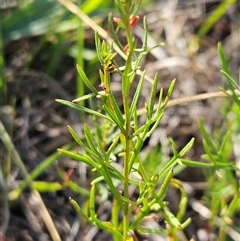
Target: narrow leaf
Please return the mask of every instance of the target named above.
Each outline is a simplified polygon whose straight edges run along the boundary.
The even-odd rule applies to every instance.
[[[149,105],[148,112],[148,116],[150,116],[150,119],[152,117],[154,106],[156,95],[158,83],[158,74],[156,73],[154,77],[154,79],[151,91]]]
[[[90,197],[90,206],[89,204],[90,212],[90,216],[92,220],[94,219],[96,215],[95,210],[95,185],[93,184],[91,188]]]
[[[98,155],[92,150],[84,144],[73,129],[69,126],[68,127],[69,131],[72,136],[77,143],[78,144],[83,148],[86,152],[87,153],[91,156],[98,159],[99,155]]]
[[[118,118],[112,109],[106,104],[105,103],[103,107],[104,109],[110,117],[111,118],[111,122],[113,122],[118,126],[122,133],[125,133],[125,129],[123,123]]]
[[[212,151],[213,152],[216,154],[218,152],[218,148],[216,147],[212,141],[212,139],[208,133],[207,132],[202,121],[199,121],[199,127],[202,134],[205,139],[207,144]]]
[[[87,124],[84,124],[84,129],[85,137],[91,151],[95,153],[96,157],[97,155],[99,159],[100,158],[102,157],[100,153],[98,151],[96,147],[96,142],[95,144],[93,138],[94,140],[94,138]]]
[[[221,43],[218,43],[218,51],[221,62],[222,67],[223,71],[225,71],[228,75],[229,73],[228,67],[227,63],[223,49]]]
[[[193,146],[195,139],[196,138],[192,138],[185,146],[179,153],[180,156],[184,156]]]
[[[72,101],[72,102],[76,102],[74,103],[78,102],[89,99],[96,96],[95,94],[91,93],[92,94],[88,94],[77,98]]]
[[[137,107],[138,99],[139,101],[139,96],[140,96],[143,83],[143,82],[145,78],[146,70],[144,70],[142,75],[141,76],[141,77],[137,86],[133,99],[131,104],[130,108],[129,112],[130,110],[130,119],[133,115],[133,113]]]
[[[84,218],[90,223],[91,223],[91,220],[90,219],[84,212],[80,207],[77,202],[70,197],[69,200],[72,205],[79,214],[80,216]]]
[[[90,166],[91,166],[97,169],[98,171],[101,166],[99,165],[93,160],[88,156],[86,155],[82,155],[74,153],[70,151],[67,151],[62,149],[58,149],[58,151],[62,154],[72,158],[73,159],[79,162],[83,162]]]
[[[173,169],[171,169],[168,173],[164,180],[162,185],[158,193],[157,194],[157,200],[161,200],[166,193],[166,191],[170,183],[173,176]]]
[[[96,95],[98,95],[98,92],[90,81],[87,77],[85,73],[82,68],[78,65],[76,66],[79,74],[86,86]]]
[[[101,43],[98,32],[96,32],[95,35],[95,43],[97,55],[99,60],[101,64],[103,64],[103,60],[101,50]]]
[[[97,111],[95,111],[93,110],[79,105],[66,100],[58,99],[55,100],[55,101],[62,104],[70,107],[79,111],[82,111],[92,115],[94,115],[101,118],[105,119],[111,122],[113,122],[108,116],[104,115]]]

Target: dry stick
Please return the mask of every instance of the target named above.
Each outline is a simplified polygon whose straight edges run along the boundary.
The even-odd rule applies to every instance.
[[[167,105],[167,107],[170,107],[178,105],[185,104],[191,102],[203,100],[214,98],[228,97],[228,95],[227,94],[229,94],[230,95],[232,93],[230,90],[225,92],[228,93],[226,94],[222,91],[207,93],[201,94],[192,96],[175,99],[169,101]],[[146,108],[141,108],[137,110],[137,115],[140,115],[146,113]],[[240,91],[236,91],[238,90],[235,91],[236,95],[240,96]],[[156,110],[158,106],[158,104],[155,104],[154,106],[154,110]]]
[[[106,31],[97,24],[83,12],[79,8],[79,7],[75,5],[75,4],[68,0],[57,0],[63,5],[70,11],[77,16],[92,29],[96,32],[98,32],[99,36],[101,36],[108,44],[112,45],[114,49],[122,58],[126,60],[127,58],[127,57],[124,53],[119,47],[113,40]],[[146,75],[145,74],[145,79],[152,83],[153,83],[153,79],[150,77]],[[142,71],[138,69],[137,72],[138,75],[142,75]]]
[[[59,234],[49,213],[43,201],[41,196],[37,190],[33,189],[32,191],[32,195],[36,198],[37,198],[38,202],[37,204],[39,208],[40,213],[44,222],[51,236],[54,241],[61,241],[60,235]]]
[[[17,165],[20,170],[22,174],[25,178],[29,176],[29,173],[28,173],[24,164],[14,146],[12,142],[10,137],[7,132],[1,121],[0,122],[0,138],[5,146],[8,150],[11,155],[12,160],[14,160],[16,165]],[[57,232],[56,228],[48,211],[38,191],[34,189],[32,189],[32,193],[36,198],[38,202],[37,204],[39,208],[40,213],[45,224],[51,236],[54,241],[61,241],[61,239],[58,232]]]

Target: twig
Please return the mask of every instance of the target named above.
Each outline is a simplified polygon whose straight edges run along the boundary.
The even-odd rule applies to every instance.
[[[127,58],[127,56],[125,54],[113,40],[106,31],[97,24],[83,12],[79,8],[79,7],[75,5],[75,4],[68,0],[57,0],[63,5],[70,11],[77,16],[92,29],[96,32],[98,32],[99,36],[101,36],[108,44],[112,45],[114,49],[122,58],[126,60]],[[153,79],[150,77],[146,75],[145,74],[145,79],[152,83],[153,83]],[[137,74],[140,75],[144,74],[143,73],[141,70],[137,70]]]
[[[201,94],[192,96],[175,99],[169,101],[167,105],[167,107],[170,107],[178,105],[185,104],[191,102],[192,102],[209,99],[214,98],[218,98],[227,97],[229,96],[224,93],[225,92],[219,91],[218,92],[214,92]],[[146,113],[146,109],[144,108],[139,108],[137,112],[138,115],[142,115],[142,114]],[[154,110],[156,110],[158,106],[158,104],[155,104],[154,106]],[[240,91],[235,90],[237,91],[235,93],[240,96]],[[226,91],[227,94],[231,94],[231,91]]]

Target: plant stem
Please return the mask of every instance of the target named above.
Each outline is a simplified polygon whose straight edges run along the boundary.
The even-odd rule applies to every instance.
[[[129,171],[128,167],[129,167],[128,163],[130,162],[130,138],[129,140],[130,134],[130,123],[129,106],[128,95],[127,95],[125,96],[124,97],[124,108],[126,117],[125,124],[125,131],[124,135],[125,141],[125,149],[124,168],[124,198],[125,196],[128,200],[129,198]],[[123,228],[124,232],[123,234],[124,238],[127,238],[127,234],[129,227],[130,223],[129,222],[130,217],[129,216],[129,207],[127,202],[126,204],[124,212]]]
[[[124,197],[128,199],[129,199],[129,168],[131,168],[129,164],[131,157],[131,152],[130,148],[131,144],[130,135],[131,128],[130,123],[130,113],[129,106],[130,108],[129,97],[129,92],[131,84],[131,78],[129,74],[132,70],[132,54],[134,50],[132,36],[129,23],[129,19],[130,15],[126,9],[125,20],[126,32],[127,36],[127,40],[129,48],[129,52],[128,57],[126,63],[126,68],[124,72],[123,79],[127,88],[124,88],[123,93],[123,101],[125,116],[125,131],[124,135],[125,143],[125,148],[124,169]],[[130,223],[130,212],[129,205],[130,204],[126,203],[124,212],[123,225],[123,233],[124,241],[126,238],[127,240]]]

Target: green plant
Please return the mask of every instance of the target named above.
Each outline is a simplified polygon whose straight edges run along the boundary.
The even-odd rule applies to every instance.
[[[207,19],[203,25],[202,25],[198,31],[197,36],[200,38],[206,35],[209,31],[216,23],[226,12],[226,10],[236,3],[236,0],[224,0],[219,5],[212,13]]]
[[[92,181],[89,215],[85,214],[75,201],[71,199],[71,203],[75,206],[79,213],[88,221],[111,233],[115,240],[133,240],[132,236],[134,231],[141,228],[141,221],[146,216],[154,209],[161,210],[162,214],[169,225],[169,231],[171,235],[176,236],[177,229],[183,229],[189,222],[189,220],[182,224],[177,219],[168,209],[166,204],[163,200],[168,185],[172,182],[173,168],[191,146],[192,142],[180,153],[175,150],[174,158],[163,169],[160,174],[155,173],[151,176],[148,175],[142,165],[142,161],[140,157],[140,153],[144,142],[156,128],[160,122],[174,87],[175,81],[170,85],[167,95],[164,100],[162,91],[160,94],[158,108],[154,111],[154,104],[157,93],[158,75],[155,76],[150,98],[149,102],[146,106],[146,115],[147,119],[145,125],[139,126],[139,119],[137,113],[137,105],[145,75],[145,71],[140,78],[132,100],[130,100],[130,93],[132,90],[132,85],[136,78],[139,67],[142,59],[149,51],[146,46],[147,40],[147,29],[146,22],[144,19],[145,35],[145,39],[141,49],[136,49],[136,42],[132,34],[132,28],[137,18],[137,12],[140,6],[140,2],[117,1],[116,5],[120,14],[121,18],[117,19],[118,26],[115,33],[116,38],[117,32],[124,29],[127,41],[126,57],[126,61],[123,69],[118,66],[115,60],[116,53],[113,52],[113,47],[104,41],[102,43],[97,33],[95,39],[97,52],[99,60],[104,69],[99,72],[102,90],[98,91],[87,77],[81,67],[77,66],[78,71],[81,78],[85,84],[92,92],[93,94],[85,95],[73,101],[77,102],[88,99],[92,108],[87,108],[78,104],[63,100],[56,100],[61,103],[85,112],[91,114],[96,127],[95,131],[90,129],[86,123],[84,126],[84,132],[85,140],[81,140],[77,135],[73,129],[69,126],[69,131],[75,140],[83,149],[86,153],[76,153],[60,149],[61,153],[70,157],[78,161],[84,162],[93,168],[94,171],[98,171],[97,178]],[[104,179],[109,189],[114,196],[111,221],[105,223],[98,219],[95,212],[95,193],[97,184]],[[110,75],[112,71],[118,72],[122,79],[122,88],[123,114],[121,111],[111,90],[110,83]],[[136,184],[140,191],[137,202],[132,202],[129,192],[129,184]],[[117,154],[123,157],[123,173],[115,168],[113,162],[113,156]],[[123,191],[121,194],[114,184],[114,178],[123,183]],[[131,177],[130,173],[137,173],[137,181]],[[98,105],[95,107],[92,99],[98,100]],[[119,220],[119,209],[123,214],[123,218]],[[162,182],[161,188],[157,191],[156,186]],[[134,221],[130,222],[131,216],[135,214]],[[124,47],[118,42],[120,49],[124,50]],[[136,213],[141,204],[142,208]],[[101,122],[101,127],[97,124]]]
[[[174,87],[175,79],[170,85],[165,97],[163,91],[160,92],[158,104],[154,105],[157,94],[158,76],[155,75],[149,100],[145,106],[146,122],[140,126],[137,107],[145,75],[144,70],[138,81],[137,87],[133,91],[133,84],[136,79],[142,58],[150,51],[146,46],[148,34],[146,20],[143,20],[145,35],[142,47],[137,49],[135,40],[132,34],[132,28],[138,19],[137,13],[140,6],[140,1],[119,1],[115,3],[121,18],[114,18],[117,28],[110,23],[111,29],[113,30],[115,43],[111,44],[109,42],[101,41],[97,32],[95,38],[96,48],[99,60],[103,68],[99,73],[101,82],[99,86],[101,90],[97,90],[85,74],[81,66],[77,66],[80,77],[92,93],[78,98],[72,102],[57,99],[57,102],[91,115],[95,129],[91,128],[85,123],[84,128],[84,139],[80,139],[74,130],[69,126],[69,131],[83,151],[77,152],[59,149],[59,152],[77,161],[86,163],[96,173],[92,183],[89,200],[89,212],[85,212],[74,200],[70,199],[72,204],[80,214],[89,222],[110,233],[115,241],[125,240],[134,240],[134,232],[161,233],[167,234],[174,240],[178,240],[178,232],[189,224],[190,219],[181,223],[186,208],[187,198],[180,181],[173,178],[174,173],[180,172],[187,166],[224,169],[235,167],[221,160],[209,159],[210,162],[205,163],[184,159],[184,154],[192,147],[193,139],[179,152],[172,140],[173,158],[164,164],[159,172],[148,174],[140,154],[145,140],[150,136],[159,124],[166,108]],[[95,203],[96,189],[103,180],[106,182],[108,190],[113,194],[111,220],[103,222],[99,219],[95,211]],[[180,190],[182,197],[177,216],[171,213],[164,199],[169,184]],[[167,225],[165,230],[146,229],[141,223],[151,212],[160,212]],[[122,92],[123,112],[119,107],[111,89],[110,78],[113,71],[117,72],[121,77],[122,83]],[[112,50],[116,42],[121,51],[125,53],[125,62],[124,67],[120,67],[115,59],[116,53]],[[137,202],[132,201],[129,192],[129,184],[134,184],[139,192]],[[117,156],[123,159],[123,172],[116,169],[113,163]],[[123,47],[118,38],[119,31],[125,31],[127,45]],[[89,100],[89,108],[77,103]],[[123,183],[123,190],[119,191],[117,186],[119,182]],[[131,92],[134,91],[134,95],[130,100]],[[98,105],[94,104],[96,100]]]
[[[202,157],[214,163],[219,162],[226,165],[226,168],[217,170],[211,169],[206,169],[205,172],[208,185],[208,190],[206,191],[204,199],[208,206],[211,212],[210,224],[213,229],[219,229],[218,236],[218,241],[223,241],[227,239],[228,228],[232,225],[235,230],[238,228],[233,226],[234,222],[233,221],[234,216],[240,209],[239,201],[240,199],[240,190],[238,181],[235,176],[235,172],[231,171],[231,167],[236,161],[233,154],[234,145],[235,147],[239,147],[239,127],[240,119],[239,115],[240,111],[240,100],[237,93],[240,89],[239,86],[231,76],[228,67],[225,55],[220,42],[218,45],[218,50],[222,66],[222,71],[221,71],[226,78],[228,87],[231,91],[227,93],[222,87],[222,91],[230,97],[231,104],[226,107],[224,112],[225,128],[219,129],[215,136],[210,135],[205,128],[203,122],[199,122],[200,130],[204,137],[203,144],[206,154]]]
[[[170,85],[167,93],[158,92],[159,77],[156,75],[153,80],[146,75],[146,71],[141,72],[141,61],[151,50],[147,48],[148,32],[146,19],[143,19],[145,34],[142,46],[137,45],[132,33],[132,29],[139,18],[137,14],[140,7],[140,0],[131,1],[117,0],[116,4],[120,17],[109,17],[109,26],[112,31],[113,41],[104,30],[88,17],[79,27],[79,20],[75,15],[84,17],[80,10],[88,14],[95,10],[100,3],[109,4],[110,1],[82,1],[81,9],[75,8],[72,2],[58,0],[68,4],[75,16],[71,16],[55,1],[35,1],[31,4],[23,4],[15,13],[4,20],[3,37],[4,41],[26,36],[35,36],[49,33],[49,37],[44,35],[36,52],[40,50],[43,44],[51,36],[59,39],[50,48],[50,57],[45,71],[51,76],[55,71],[61,55],[64,42],[62,31],[80,28],[76,35],[78,42],[76,48],[72,48],[67,52],[76,58],[79,75],[77,91],[79,97],[72,102],[64,100],[56,101],[86,114],[80,121],[87,120],[92,123],[84,125],[84,135],[80,138],[72,127],[68,127],[73,138],[79,146],[75,148],[70,144],[60,148],[58,153],[50,155],[32,170],[28,172],[24,162],[18,154],[11,139],[12,131],[5,130],[4,124],[0,123],[0,138],[6,150],[2,167],[0,165],[0,180],[10,206],[17,200],[25,188],[29,187],[31,194],[38,200],[40,212],[47,228],[53,240],[60,240],[60,234],[54,226],[50,216],[38,192],[56,192],[69,188],[72,192],[85,197],[84,207],[80,207],[74,199],[69,200],[80,215],[90,223],[110,233],[114,240],[135,240],[135,233],[156,233],[168,236],[170,240],[184,240],[182,230],[190,223],[190,219],[184,220],[188,198],[181,182],[173,177],[188,166],[205,168],[208,187],[204,199],[212,214],[210,222],[213,229],[219,229],[219,240],[226,240],[228,228],[232,225],[234,216],[239,209],[239,188],[233,172],[240,170],[235,165],[232,153],[234,142],[239,140],[239,86],[230,74],[221,45],[219,45],[219,53],[223,68],[222,74],[226,77],[229,91],[222,89],[221,93],[210,93],[179,99],[169,100],[173,91],[175,80]],[[162,152],[157,148],[144,155],[142,151],[146,141],[159,124],[167,107],[193,101],[225,96],[235,104],[230,106],[224,116],[228,131],[223,130],[219,131],[217,136],[208,134],[202,121],[199,125],[204,137],[205,156],[206,162],[195,161],[184,158],[185,154],[191,149],[194,139],[179,151],[173,140],[169,140],[173,151],[173,158],[163,158]],[[89,177],[91,181],[91,191],[85,190],[77,183],[70,179],[72,171],[71,167],[67,172],[56,165],[57,174],[60,182],[52,182],[36,180],[45,170],[54,165],[55,160],[61,161],[62,154],[78,161],[86,163],[89,167]],[[83,28],[86,24],[97,32],[95,38],[98,58],[102,66],[99,75],[101,81],[98,88],[83,64],[85,58],[83,42]],[[111,217],[104,222],[96,215],[97,197],[101,191],[101,202],[105,201],[111,193],[113,198],[112,203]],[[179,210],[174,215],[169,209],[165,198],[169,185],[176,189],[180,194]],[[123,107],[119,107],[111,87],[111,72],[117,73],[121,76],[122,84],[122,96]],[[160,214],[167,226],[160,229],[155,229],[144,227],[144,221],[149,218],[154,218],[153,213]],[[151,93],[144,107],[140,106],[141,92],[144,82],[148,80],[152,83]],[[220,14],[215,15],[213,21],[207,21],[197,37],[202,37],[220,17],[225,4],[232,5],[235,1],[226,1],[221,6]],[[11,160],[19,170],[22,180],[18,181],[19,186],[9,184],[8,178],[11,174]],[[5,97],[7,92],[6,84],[3,80],[0,84],[0,91]],[[129,189],[130,185],[135,187],[137,199],[133,200]],[[126,37],[126,45],[122,44],[119,38],[119,32]],[[122,164],[122,169],[118,169],[115,164],[116,160]],[[140,124],[140,115],[146,119],[145,124]],[[86,94],[85,85],[92,93]],[[30,18],[21,18],[23,12]],[[30,21],[32,28],[25,27]],[[3,57],[0,63],[4,67]],[[5,104],[4,97],[0,102]],[[47,10],[39,12],[39,8]],[[35,52],[32,57],[37,59]]]
[[[186,210],[187,197],[180,181],[173,178],[174,174],[180,172],[188,166],[212,168],[230,168],[228,163],[210,159],[210,162],[206,163],[185,159],[184,155],[193,145],[193,138],[179,153],[173,141],[171,141],[174,156],[168,162],[164,164],[159,172],[148,174],[143,164],[141,153],[144,142],[153,132],[159,124],[166,108],[175,84],[175,79],[171,84],[165,97],[162,91],[157,95],[158,76],[156,74],[153,81],[149,100],[145,107],[146,122],[140,126],[138,112],[138,103],[145,75],[145,70],[139,79],[137,73],[140,68],[141,61],[148,52],[147,45],[148,32],[145,18],[143,22],[145,33],[144,40],[141,48],[136,48],[136,41],[132,34],[132,29],[138,19],[137,13],[140,7],[140,1],[132,1],[116,0],[116,6],[121,18],[114,18],[117,28],[110,23],[114,36],[115,43],[101,41],[97,32],[95,37],[96,49],[102,68],[99,72],[101,82],[99,86],[102,90],[98,91],[85,74],[81,66],[76,67],[82,80],[92,93],[79,97],[72,102],[58,99],[57,102],[91,115],[94,128],[90,128],[88,124],[84,124],[84,138],[80,138],[70,125],[69,131],[76,142],[83,150],[78,152],[59,149],[59,152],[77,161],[86,163],[95,174],[91,183],[91,188],[89,200],[89,211],[85,212],[71,197],[70,201],[79,213],[83,217],[89,222],[110,233],[115,241],[122,240],[134,240],[134,231],[152,233],[164,233],[174,240],[178,240],[178,233],[189,224],[190,218],[182,223],[182,218]],[[95,211],[95,200],[97,188],[102,181],[105,181],[109,191],[113,194],[111,220],[103,222],[99,219]],[[168,208],[168,204],[164,200],[169,184],[179,189],[182,196],[178,213],[175,217]],[[141,223],[151,212],[160,212],[167,224],[165,230],[146,229]],[[121,76],[123,110],[120,109],[111,89],[110,81],[113,70]],[[124,67],[119,67],[113,47],[116,49],[116,42],[125,59]],[[129,184],[135,185],[139,193],[137,201],[132,202],[129,190]],[[117,157],[122,159],[123,165],[123,171],[117,170],[113,162]],[[125,31],[127,45],[123,46],[118,38],[119,31]],[[76,103],[88,100],[90,108]],[[119,182],[123,184],[123,191],[117,190]],[[138,81],[137,88],[133,89],[134,81]],[[133,99],[129,99],[132,91],[134,91]],[[154,103],[158,95],[158,105]]]

